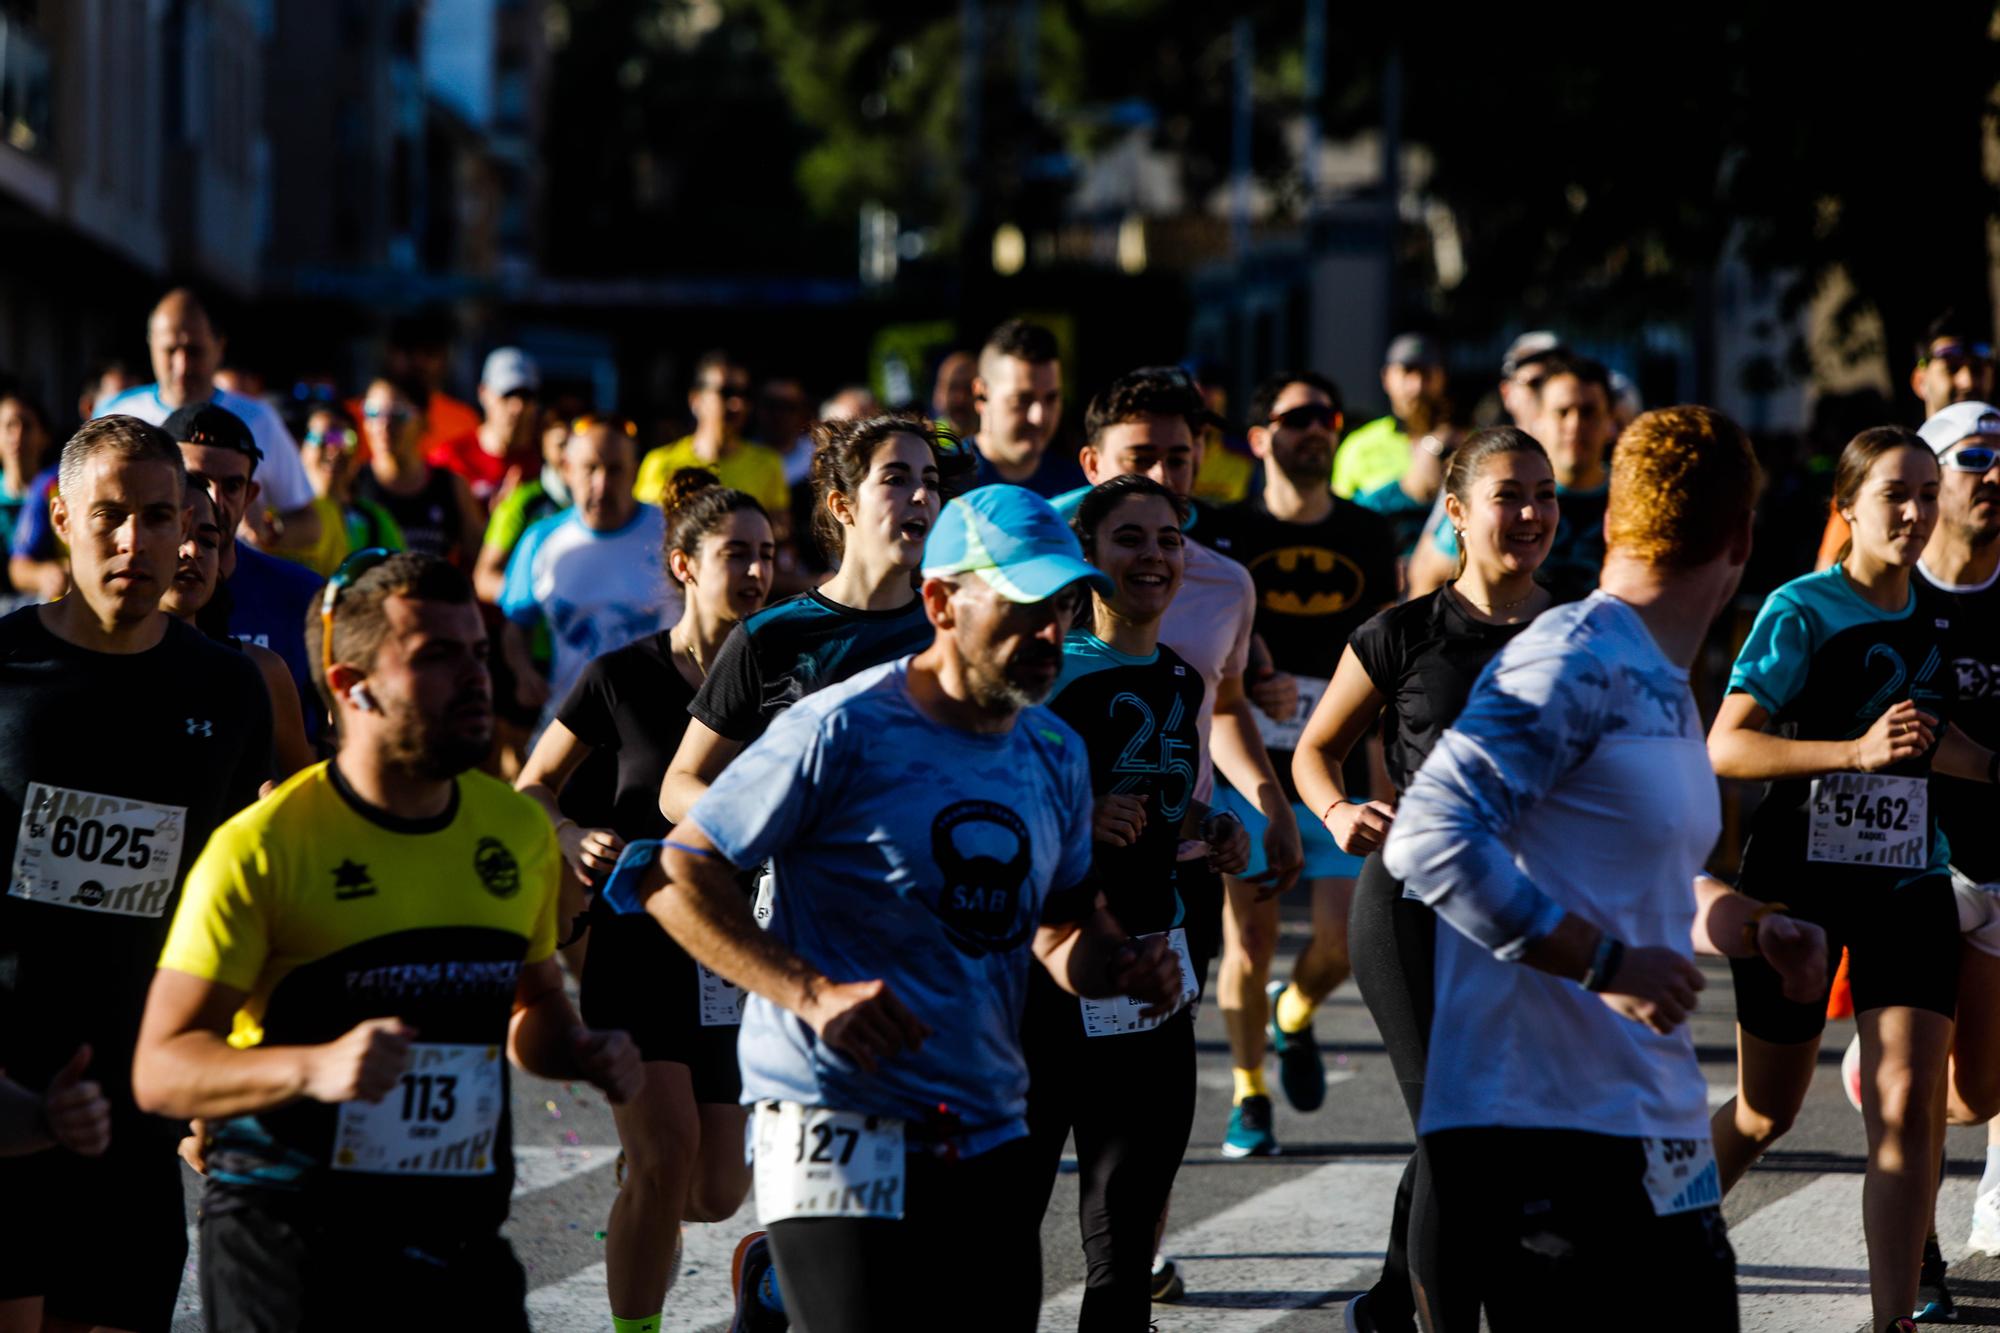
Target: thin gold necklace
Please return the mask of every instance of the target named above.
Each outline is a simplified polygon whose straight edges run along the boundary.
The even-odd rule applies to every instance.
[[[1490,616],[1522,606],[1534,597],[1539,589],[1531,587],[1529,592],[1522,597],[1511,602],[1483,604],[1471,598],[1464,590],[1454,583],[1453,588],[1459,596],[1475,608]]]

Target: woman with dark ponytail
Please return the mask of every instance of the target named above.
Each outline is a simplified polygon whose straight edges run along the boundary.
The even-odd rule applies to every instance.
[[[588,665],[526,762],[517,786],[549,811],[570,870],[588,886],[603,882],[628,840],[664,837],[669,827],[657,804],[662,778],[689,722],[688,707],[728,633],[763,605],[771,590],[777,552],[771,522],[758,501],[700,469],[684,469],[669,479],[662,499],[665,521],[664,565],[685,596],[679,623],[596,659]],[[736,1048],[741,993],[699,967],[648,916],[617,916],[593,901],[580,1002],[588,1022],[630,1032],[646,1061],[642,1094],[613,1110],[621,1143],[621,1184],[606,1231],[606,1264],[613,1325],[638,1327],[657,1319],[676,1273],[681,1223],[724,1220],[737,1210],[748,1189]]]

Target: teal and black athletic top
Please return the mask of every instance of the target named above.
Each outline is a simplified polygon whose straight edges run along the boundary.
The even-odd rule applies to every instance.
[[[1937,719],[1939,735],[1954,711],[1957,693],[1950,657],[1953,610],[1943,599],[1925,593],[1915,578],[1905,607],[1889,613],[1865,600],[1839,566],[1793,580],[1769,594],[1729,675],[1728,692],[1748,694],[1767,711],[1782,736],[1798,740],[1848,740],[1862,735],[1890,707],[1906,698]],[[1752,821],[1752,837],[1767,836],[1804,859],[1810,780],[1775,781]],[[1883,771],[1886,775],[1929,779],[1934,749]],[[1950,852],[1936,825],[1936,804],[1930,803],[1930,870],[1943,870]]]
[[[1146,796],[1145,824],[1139,840],[1129,848],[1095,843],[1092,875],[1119,924],[1131,934],[1155,933],[1180,925],[1183,911],[1175,880],[1181,827],[1191,808],[1200,754],[1198,723],[1205,688],[1201,675],[1164,644],[1146,658],[1119,652],[1088,631],[1075,629],[1065,639],[1063,667],[1046,705],[1082,736],[1089,758],[1093,798],[1111,794]]]
[[[727,637],[688,708],[690,715],[721,736],[746,745],[760,737],[774,718],[805,696],[870,668],[924,650],[935,636],[919,596],[900,609],[872,612],[843,607],[812,590],[770,605],[739,624]]]

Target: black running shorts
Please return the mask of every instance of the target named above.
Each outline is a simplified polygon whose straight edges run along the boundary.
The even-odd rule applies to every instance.
[[[591,1028],[626,1030],[638,1045],[644,1060],[681,1063],[689,1067],[695,1101],[706,1104],[737,1104],[742,1088],[737,1055],[738,1026],[704,1026],[701,1020],[701,978],[696,964],[649,915],[619,916],[601,908],[593,911],[580,990],[581,1016]]]
[[[1893,1006],[1923,1009],[1951,1017],[1956,1013],[1960,936],[1956,900],[1948,873],[1938,872],[1895,887],[1896,871],[1808,862],[1796,856],[1758,855],[1758,837],[1747,849],[1740,890],[1761,901],[1786,903],[1792,916],[1819,925],[1827,935],[1829,987],[1844,946],[1850,954],[1849,975],[1856,1013]],[[1785,998],[1776,971],[1761,958],[1731,959],[1739,1023],[1746,1032],[1768,1043],[1793,1044],[1818,1038],[1826,1023],[1826,993],[1803,1005]]]
[[[101,1158],[85,1158],[59,1148],[24,1157],[0,1157],[0,1300],[42,1296],[47,1316],[140,1333],[168,1333],[189,1253],[182,1173],[171,1128],[136,1114],[115,1121],[110,1148]]]

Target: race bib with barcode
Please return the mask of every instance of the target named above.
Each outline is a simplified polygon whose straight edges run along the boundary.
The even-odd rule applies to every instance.
[[[1079,998],[1086,1035],[1093,1038],[1128,1034],[1156,1028],[1172,1014],[1145,1017],[1146,1002],[1130,997],[1119,996],[1106,999]],[[1165,934],[1180,964],[1182,992],[1174,1012],[1194,1001],[1199,990],[1184,929],[1174,928]],[[1145,940],[1155,936],[1140,936]]]
[[[1843,772],[1828,774],[1813,781],[1810,795],[1807,857],[1808,861],[1921,869],[1929,864],[1927,781],[1921,778]]]
[[[30,782],[27,792],[7,889],[9,896],[47,904],[125,916],[160,917],[167,910],[178,875],[185,831],[185,809]]]
[[[1281,720],[1273,719],[1253,705],[1252,711],[1267,751],[1292,751],[1297,749],[1306,723],[1330,682],[1325,679],[1293,675],[1299,698],[1291,717]]]
[[[740,1026],[748,993],[696,961],[700,1024],[705,1027],[726,1026]]]
[[[904,1123],[900,1119],[805,1106],[792,1102],[764,1102],[755,1107],[752,1151],[757,1213],[762,1224],[796,1217],[903,1218],[906,1173]]]
[[[1667,1216],[1719,1205],[1721,1200],[1718,1170],[1710,1139],[1705,1137],[1697,1139],[1641,1139],[1646,1159],[1645,1186],[1656,1215]]]
[[[416,1043],[411,1046],[411,1063],[396,1087],[378,1103],[355,1101],[340,1104],[331,1163],[333,1170],[411,1176],[473,1176],[493,1173],[496,1135],[504,1102],[503,1055],[499,1046]]]

